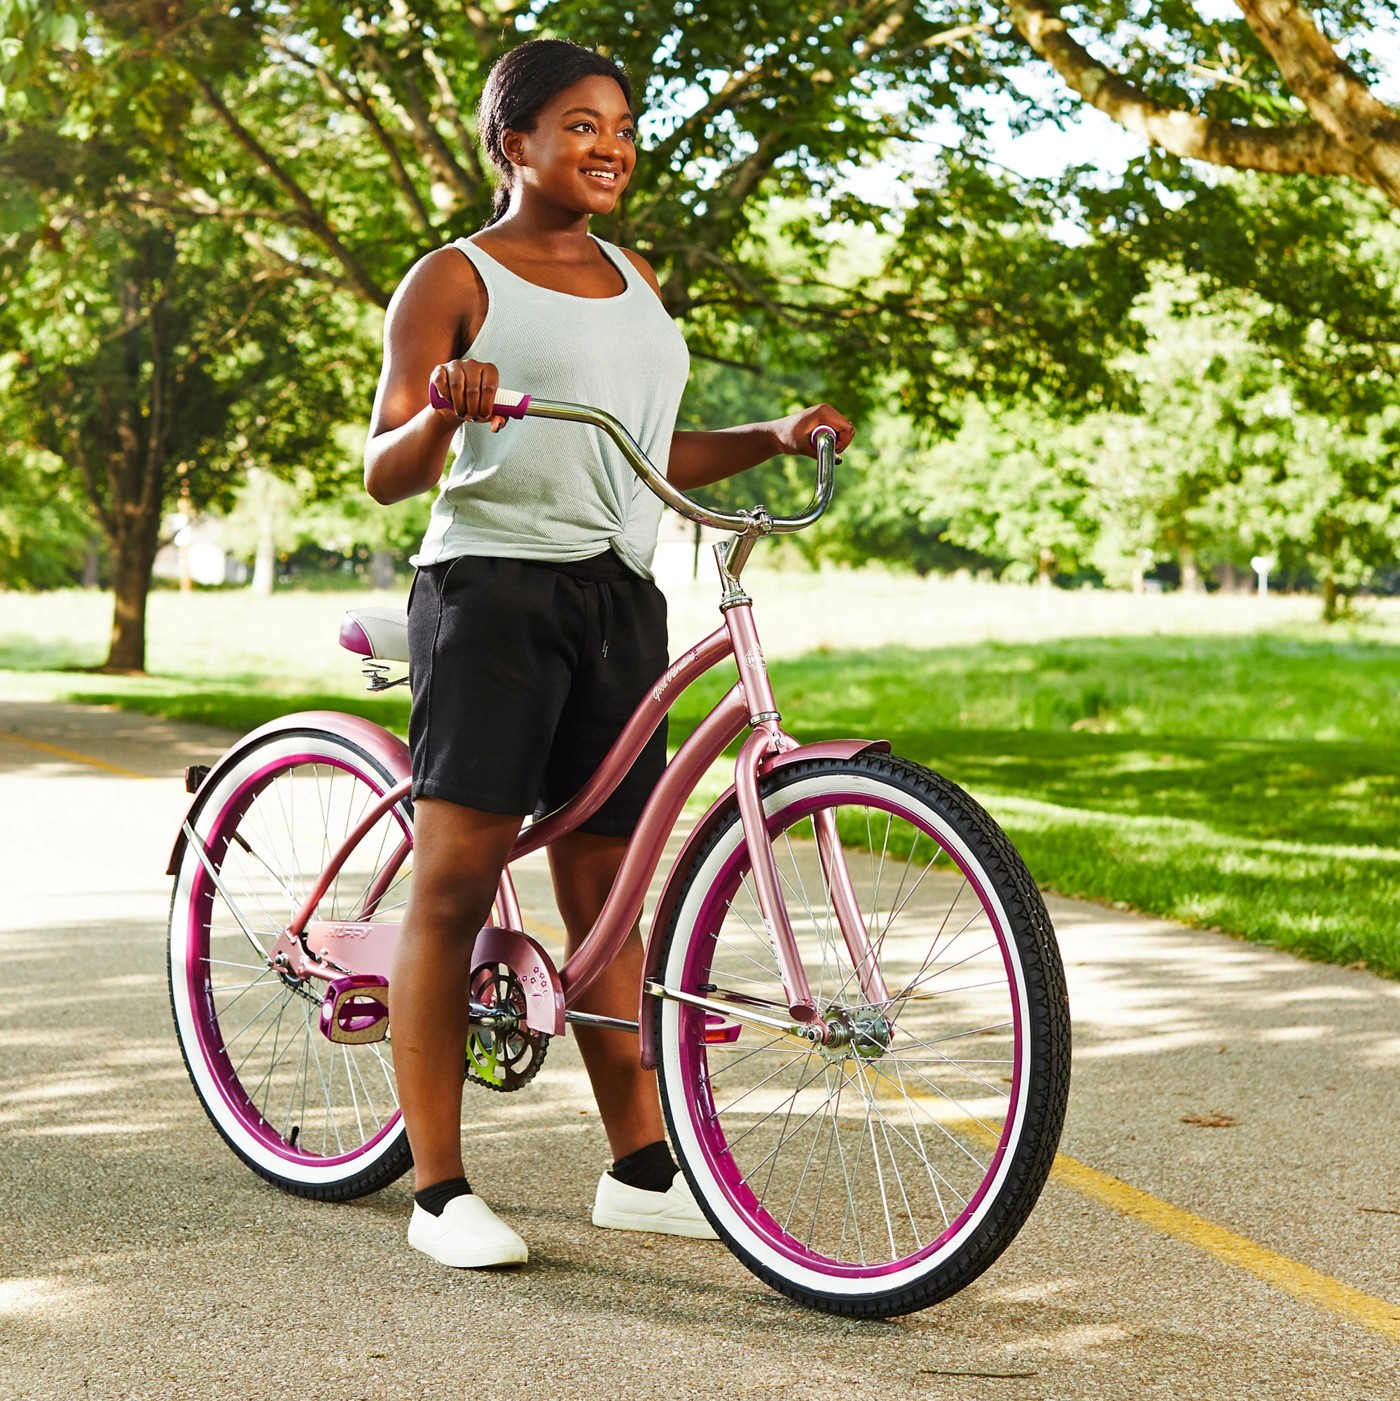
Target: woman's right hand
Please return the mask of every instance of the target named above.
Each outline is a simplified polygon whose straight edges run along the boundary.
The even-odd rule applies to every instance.
[[[467,359],[455,359],[435,366],[430,376],[430,386],[436,389],[447,405],[434,411],[454,425],[464,420],[489,423],[492,432],[499,431],[507,421],[505,417],[490,413],[499,385],[499,372],[494,364]]]

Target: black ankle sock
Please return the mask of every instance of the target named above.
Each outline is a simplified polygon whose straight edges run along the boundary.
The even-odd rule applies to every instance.
[[[459,1196],[470,1194],[471,1189],[466,1177],[457,1177],[430,1186],[414,1193],[415,1203],[434,1216],[440,1216],[446,1204],[451,1200]]]
[[[626,1185],[646,1191],[665,1192],[670,1188],[678,1169],[665,1141],[660,1139],[614,1162],[609,1174]]]

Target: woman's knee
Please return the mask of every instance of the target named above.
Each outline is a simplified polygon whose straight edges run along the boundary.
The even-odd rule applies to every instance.
[[[411,899],[411,913],[408,923],[417,932],[439,931],[446,935],[458,930],[465,936],[472,935],[488,921],[496,893],[499,876],[483,871],[437,870],[425,878],[415,873]]]

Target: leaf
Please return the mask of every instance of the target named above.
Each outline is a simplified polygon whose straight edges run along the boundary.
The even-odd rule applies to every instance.
[[[50,33],[51,40],[57,47],[72,51],[78,47],[81,37],[80,25],[77,16],[70,14],[65,14],[57,17],[52,23]]]

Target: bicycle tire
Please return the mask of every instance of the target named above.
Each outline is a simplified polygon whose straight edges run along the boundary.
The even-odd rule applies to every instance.
[[[172,891],[168,966],[171,1010],[186,1069],[208,1117],[233,1152],[258,1175],[288,1193],[318,1200],[345,1201],[377,1190],[401,1176],[413,1162],[397,1101],[389,1040],[363,1045],[331,1044],[319,1030],[321,984],[297,985],[261,962],[192,845],[186,842]],[[331,853],[399,776],[356,744],[328,730],[283,730],[256,740],[216,773],[191,817],[223,885],[253,927],[258,941],[270,948]],[[411,806],[399,802],[358,843],[314,913],[317,919],[352,919],[369,880],[411,836]],[[411,854],[375,910],[375,918],[400,919],[407,894]]]
[[[760,785],[770,838],[814,997],[824,1017],[857,1031],[846,1046],[822,1048],[803,1038],[723,1018],[674,999],[655,1000],[661,1094],[672,1141],[697,1200],[729,1248],[752,1273],[788,1297],[826,1312],[859,1317],[895,1316],[933,1305],[969,1285],[1001,1255],[1028,1217],[1052,1166],[1066,1106],[1070,1066],[1070,1019],[1062,967],[1045,904],[1011,843],[976,801],[943,777],[899,757],[866,753],[850,759],[813,759],[784,768]],[[786,1002],[749,876],[750,861],[736,805],[731,802],[684,875],[660,955],[665,986],[786,1019]],[[842,846],[890,999],[879,1006],[859,986],[816,855],[814,814],[835,812]]]

